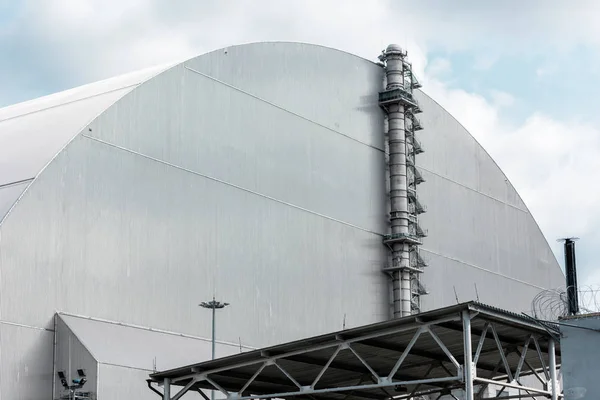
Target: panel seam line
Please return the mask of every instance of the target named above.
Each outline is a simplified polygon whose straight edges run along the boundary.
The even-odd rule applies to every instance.
[[[17,115],[12,116],[4,119],[0,119],[0,123],[14,119],[23,117],[59,107],[72,104],[107,94],[126,89],[138,86],[140,82],[129,85],[109,90],[81,98],[57,104],[44,108],[32,111],[27,112]]]
[[[99,361],[97,361],[98,364],[110,367],[113,367],[122,368],[140,371],[153,373],[157,371],[152,370],[154,369],[139,367],[123,365],[115,363]]]
[[[35,179],[35,177],[31,177],[31,178],[24,179],[7,183],[3,184],[0,184],[0,189],[8,188],[9,187],[14,186],[25,183],[29,182]]]
[[[311,123],[337,134],[347,138],[360,144],[371,148],[384,153],[384,150],[375,146],[369,144],[322,124],[312,120],[295,112],[289,110],[272,102],[227,83],[209,75],[201,72],[189,67],[184,65],[184,68],[190,71],[200,75],[239,92],[249,96],[255,99],[270,105],[278,109],[288,113]]]
[[[206,342],[211,342],[210,338],[195,336],[188,334],[165,330],[164,329],[148,327],[134,324],[109,320],[101,318],[85,316],[77,314],[61,311],[56,312],[60,316],[64,316],[110,325],[114,325],[127,328],[174,336]],[[240,344],[220,340],[216,340],[215,343],[238,348]],[[245,345],[242,345],[243,348],[254,350],[257,348]]]
[[[24,324],[14,322],[10,322],[5,320],[0,320],[0,324],[30,329],[41,331],[54,332],[54,331],[55,330],[46,328],[40,327]]]
[[[515,278],[475,265],[453,257],[445,255],[429,250],[425,248],[421,248],[421,250],[456,262],[460,263],[469,267],[481,270],[501,277],[521,283],[541,290],[546,290],[546,288]]]
[[[417,165],[417,168],[424,171],[458,185],[469,190],[489,198],[507,206],[514,208],[522,212],[529,214],[528,211],[519,207],[508,203],[502,200],[482,192],[452,179],[448,177],[432,171],[432,170],[425,168],[421,166]]]
[[[328,216],[296,205],[243,187],[229,182],[176,165],[142,153],[90,136],[85,134],[80,134],[84,137],[89,139],[120,150],[154,161],[167,166],[199,176],[221,184],[223,184],[251,194],[265,198],[270,200],[317,216],[369,233],[384,237],[383,234]]]

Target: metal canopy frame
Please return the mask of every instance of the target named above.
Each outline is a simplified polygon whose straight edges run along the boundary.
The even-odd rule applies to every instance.
[[[470,302],[437,310],[240,354],[171,370],[151,374],[147,385],[165,400],[177,400],[190,391],[195,391],[206,397],[202,390],[218,390],[229,400],[284,399],[295,397],[311,400],[346,400],[354,398],[381,400],[393,398],[398,400],[414,398],[418,396],[452,394],[452,390],[461,389],[466,400],[484,400],[485,389],[490,385],[520,389],[518,398],[546,397],[556,400],[560,398],[556,369],[559,349],[553,332],[528,318],[478,303]],[[535,376],[540,383],[539,388],[523,386],[521,378],[527,375]],[[162,394],[154,385],[163,386]]]

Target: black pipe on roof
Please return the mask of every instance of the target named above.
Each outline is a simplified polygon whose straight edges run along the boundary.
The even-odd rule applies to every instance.
[[[575,246],[575,242],[578,238],[565,238],[564,241],[565,265],[567,300],[568,315],[575,315],[579,313],[578,288],[576,267]]]

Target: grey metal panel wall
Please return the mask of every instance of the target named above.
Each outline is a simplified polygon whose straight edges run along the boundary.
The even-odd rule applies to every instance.
[[[87,317],[78,317],[61,314],[60,319],[64,321],[70,330],[85,347],[98,363],[124,366],[133,368],[149,370],[155,367],[159,370],[165,370],[196,363],[200,360],[211,360],[211,339],[186,336],[176,333],[171,333],[159,331],[154,328],[148,328],[119,323],[95,320]],[[215,346],[216,358],[240,353],[239,343],[230,343],[218,341]],[[253,348],[243,347],[243,351],[255,350]]]
[[[136,369],[100,364],[99,371],[99,381],[98,400],[111,399],[125,399],[148,400],[155,400],[160,398],[148,389],[146,381],[149,375],[152,371]],[[196,394],[186,394],[183,399],[201,399],[200,395]]]
[[[10,185],[5,186],[0,188],[0,222],[5,215],[13,205],[16,200],[27,187],[31,181],[28,181],[21,183]]]
[[[98,400],[111,399],[121,399],[128,400],[132,399],[139,400],[155,400],[160,399],[157,395],[148,389],[146,381],[151,371],[136,369],[126,368],[110,365],[100,364],[99,373],[100,379],[99,383]],[[193,392],[188,392],[182,398],[186,400],[196,399],[198,400],[202,399],[200,394]],[[181,386],[172,386],[171,395],[174,395],[177,391],[181,390]],[[218,399],[225,398],[220,392],[216,392],[214,396]],[[210,396],[210,391],[205,391],[206,396]],[[162,392],[162,387],[157,389]]]
[[[8,400],[50,399],[52,392],[53,338],[53,332],[43,330],[5,324],[0,324],[0,398]]]
[[[383,72],[381,68],[370,62],[357,56],[333,49],[315,45],[296,43],[255,43],[218,50],[188,61],[185,65],[233,87],[276,105],[328,128],[380,149],[384,147],[384,140],[381,130],[383,116],[378,107],[378,93],[383,83]]]
[[[591,316],[564,320],[561,326],[561,367],[565,399],[575,399],[586,400],[597,399],[600,392],[600,385],[598,378],[600,371],[598,360],[600,345],[600,315]]]
[[[35,177],[46,164],[88,123],[132,88],[115,90],[111,92],[71,103],[34,112],[23,116],[19,116],[0,121],[0,184],[4,184]]]
[[[425,129],[418,132],[417,136],[424,146],[425,152],[418,156],[417,161],[419,167],[439,175],[452,181],[459,185],[465,186],[485,196],[490,196],[510,205],[520,208],[526,208],[516,191],[493,160],[468,131],[450,114],[432,99],[421,91],[414,92],[424,112],[417,117],[423,122]]]
[[[146,383],[148,376],[152,371],[133,369],[107,365],[101,365],[99,369],[99,376],[100,382],[98,394],[98,399],[130,399],[151,400],[159,397],[149,390]]]
[[[508,277],[545,287],[553,283],[551,278],[560,274],[553,256],[547,248],[547,244],[534,224],[530,214],[526,210],[518,209],[481,195],[474,191],[437,176],[424,172],[423,176],[428,180],[420,189],[423,202],[428,206],[428,212],[422,216],[423,225],[430,231],[429,237],[425,241],[425,249]],[[446,198],[444,202],[432,200]]]
[[[441,305],[449,305],[457,303],[456,297],[461,302],[478,299],[482,302],[518,312],[530,311],[530,303],[533,298],[541,290],[535,285],[539,284],[535,279],[532,283],[515,281],[515,279],[486,271],[482,267],[470,265],[463,262],[435,254],[423,249],[422,256],[429,261],[430,265],[423,276],[424,282],[430,292],[427,296],[422,296],[421,300],[424,308],[428,310],[437,308]]]
[[[418,115],[426,129],[416,134],[426,151],[416,159],[426,182],[418,186],[420,199],[429,212],[420,216],[421,225],[428,230],[429,236],[424,239],[423,256],[431,263],[421,278],[431,294],[422,297],[424,310],[454,303],[457,295],[460,301],[476,299],[476,285],[482,301],[519,312],[529,311],[531,300],[541,289],[564,286],[564,277],[550,248],[535,221],[514,188],[492,159],[468,132],[449,114],[429,97],[419,92],[418,97],[424,112]]]
[[[153,67],[86,85],[3,108],[0,108],[0,185],[6,184],[35,177],[42,169],[81,129],[116,101],[140,83],[173,65],[172,64]],[[0,194],[0,223],[5,212],[14,204],[21,192],[13,189]]]
[[[0,259],[2,270],[2,317],[39,326],[49,323],[54,309],[210,337],[210,316],[196,305],[216,291],[218,296],[233,305],[219,313],[219,338],[236,343],[241,333],[243,343],[259,346],[341,328],[345,312],[349,327],[386,318],[386,282],[380,271],[384,251],[378,236],[322,217],[80,136],[64,151],[27,192],[1,228],[12,233],[2,236]]]
[[[364,145],[291,113],[185,69],[179,66],[163,74],[161,78],[144,84],[131,96],[115,105],[92,124],[89,135],[126,148],[276,199],[370,231],[383,232],[386,218],[382,205],[385,200],[384,178],[385,166],[381,151]],[[349,102],[345,109],[352,110],[353,104]],[[321,93],[316,85],[311,92]],[[296,93],[292,85],[289,90]]]
[[[97,393],[97,363],[94,357],[80,340],[71,330],[60,316],[57,316],[57,340],[55,357],[56,359],[56,371],[64,371],[70,385],[72,380],[79,376],[76,370],[81,369],[85,371],[88,381],[81,390]],[[59,398],[60,396],[68,393],[62,386],[57,374],[53,378],[55,381],[55,389],[54,398]]]

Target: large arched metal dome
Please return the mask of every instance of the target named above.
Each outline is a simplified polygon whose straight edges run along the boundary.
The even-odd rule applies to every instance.
[[[219,314],[218,339],[224,343],[262,346],[338,329],[387,319],[390,307],[389,283],[382,271],[388,257],[381,238],[387,229],[384,139],[384,115],[377,104],[384,77],[382,66],[350,54],[319,46],[294,43],[260,43],[229,47],[177,63],[95,83],[0,110],[0,358],[1,379],[0,398],[40,398],[60,388],[52,374],[64,359],[55,332],[69,332],[85,354],[79,361],[95,366],[98,375],[90,378],[99,395],[116,399],[139,394],[115,389],[126,379],[144,377],[151,368],[153,350],[124,366],[115,361],[99,332],[114,322],[147,333],[146,328],[202,338],[210,337],[209,319],[196,305],[215,294],[233,305]],[[425,128],[419,136],[425,151],[417,160],[425,181],[418,193],[429,211],[420,218],[429,235],[423,240],[422,253],[429,265],[421,278],[429,293],[422,298],[424,310],[475,299],[515,311],[526,310],[537,291],[562,285],[562,272],[540,230],[519,195],[487,153],[453,117],[424,93],[417,92]],[[80,319],[97,322],[88,329]]]

